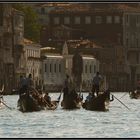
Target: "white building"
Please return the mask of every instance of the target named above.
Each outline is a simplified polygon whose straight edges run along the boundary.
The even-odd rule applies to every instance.
[[[26,69],[26,76],[28,76],[31,72],[34,82],[34,84],[37,85],[41,84],[41,69],[40,65],[41,67],[40,54],[40,47],[41,47],[40,45],[33,42],[29,40],[25,39],[24,40],[24,45],[25,53]]]
[[[62,87],[66,74],[70,75],[71,79],[72,77],[72,61],[73,55],[69,55],[68,52],[68,48],[66,42],[63,47],[62,55],[56,54],[51,54],[45,53],[44,56],[47,57],[43,60],[42,64],[42,68],[43,78],[42,76],[44,83],[43,81],[46,90],[55,90],[59,88],[59,90],[63,88]],[[82,73],[83,89],[85,86],[85,88],[89,87],[93,77],[98,70],[99,72],[99,63],[96,59],[91,56],[86,56],[82,55],[83,61],[83,75]],[[41,48],[41,50],[47,50],[47,46],[46,48]]]

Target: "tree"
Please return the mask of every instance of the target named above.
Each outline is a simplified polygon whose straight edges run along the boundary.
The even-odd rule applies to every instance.
[[[38,22],[38,15],[35,11],[32,6],[28,4],[29,5],[25,4],[27,5],[23,4],[13,4],[13,8],[17,9],[18,10],[23,12],[24,14],[24,34],[25,38],[27,38],[33,41],[38,42],[39,42],[40,38],[40,32],[41,26]]]

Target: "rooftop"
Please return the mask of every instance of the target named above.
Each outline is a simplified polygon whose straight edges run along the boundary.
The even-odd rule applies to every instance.
[[[119,4],[113,3],[115,4],[111,3],[113,4],[98,4],[92,3],[88,5],[83,4],[79,4],[78,3],[74,4],[70,4],[66,6],[61,6],[59,7],[58,5],[57,9],[52,10],[51,12],[52,14],[55,13],[65,13],[70,12],[68,13],[83,12],[93,13],[100,12],[140,12],[140,8],[138,7],[132,7],[130,3],[130,5],[128,4]]]
[[[35,46],[40,46],[40,44],[38,44],[28,39],[24,38],[23,43],[25,45],[33,45],[31,46],[37,45]]]

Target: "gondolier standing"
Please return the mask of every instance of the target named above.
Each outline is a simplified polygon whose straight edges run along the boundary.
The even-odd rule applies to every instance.
[[[97,72],[95,76],[93,78],[92,93],[94,94],[96,92],[97,97],[99,92],[101,82],[102,80],[102,78],[99,72]]]
[[[28,90],[30,91],[31,90],[34,88],[34,83],[32,79],[32,74],[29,74],[28,78],[27,79]]]
[[[63,100],[65,98],[66,94],[69,94],[70,90],[71,82],[70,78],[68,74],[66,74],[66,78],[64,82],[64,86],[63,90],[64,94],[63,95]]]
[[[77,48],[76,51],[73,57],[73,62],[72,71],[74,82],[75,88],[79,90],[81,90],[80,87],[81,89],[82,79],[83,65],[83,60],[81,55],[79,53]]]
[[[27,92],[27,81],[25,76],[21,75],[20,77],[19,86],[18,84],[19,90],[19,96],[22,94]]]

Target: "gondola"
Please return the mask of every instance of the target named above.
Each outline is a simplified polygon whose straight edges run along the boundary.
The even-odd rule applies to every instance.
[[[40,111],[42,109],[40,105],[39,107],[39,105],[35,99],[30,95],[26,93],[25,93],[21,95],[20,96],[18,100],[17,106],[19,111],[23,112],[27,112]]]
[[[80,109],[82,105],[82,101],[83,97],[78,94],[75,90],[71,90],[70,93],[66,93],[64,97],[63,95],[63,99],[61,103],[61,107],[64,109]]]
[[[110,100],[111,101],[115,100],[114,99],[112,95],[112,99],[110,99],[110,92],[106,91],[108,92],[105,92],[101,94],[98,95],[98,96],[90,98],[90,100],[85,100],[85,101],[82,106],[84,109],[94,111],[108,111],[109,109]]]
[[[57,109],[58,106],[60,101],[61,95],[61,94],[59,95],[58,100],[51,101],[51,104],[48,104],[44,99],[44,103],[43,104],[39,104],[39,103],[31,94],[25,93],[21,95],[20,95],[17,105],[19,111],[24,112],[31,112],[35,111],[48,110],[53,110]]]

